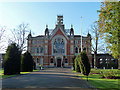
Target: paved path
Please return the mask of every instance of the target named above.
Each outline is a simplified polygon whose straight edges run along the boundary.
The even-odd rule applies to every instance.
[[[65,68],[47,68],[47,69],[37,72],[33,72],[29,74],[19,76],[8,78],[2,80],[2,88],[90,88],[94,89],[93,88],[87,81],[83,80],[82,81],[79,77],[78,78],[76,74],[71,71],[71,69]]]

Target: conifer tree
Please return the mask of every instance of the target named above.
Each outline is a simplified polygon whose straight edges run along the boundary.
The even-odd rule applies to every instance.
[[[33,59],[30,53],[28,51],[24,53],[22,57],[21,65],[23,73],[24,72],[32,72],[33,70]]]
[[[14,43],[12,44],[9,46],[8,46],[5,56],[4,69],[4,75],[11,75],[16,74],[20,74],[20,64],[21,56],[21,52],[19,50],[18,46]]]

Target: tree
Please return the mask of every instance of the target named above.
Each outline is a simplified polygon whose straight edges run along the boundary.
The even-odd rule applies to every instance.
[[[8,46],[5,56],[4,69],[4,75],[11,75],[16,74],[20,74],[20,66],[21,54],[18,47],[18,46],[14,43],[12,44],[9,46]]]
[[[104,38],[102,41],[100,37],[99,26],[98,22],[95,22],[91,27],[90,32],[91,30],[92,36],[92,46],[91,44],[92,48],[92,52],[94,53],[94,67],[96,70],[97,64],[97,53],[100,52],[105,52],[105,47]]]
[[[77,72],[81,72],[80,69],[78,60],[79,58],[79,54],[74,61],[75,65],[75,71]]]
[[[21,63],[23,63],[21,65],[23,73],[24,72],[32,72],[33,70],[33,59],[30,53],[28,51],[23,54]]]
[[[4,46],[5,42],[5,35],[6,27],[2,26],[0,26],[0,51],[3,51],[5,48],[5,44]]]
[[[118,59],[118,65],[119,63],[118,68],[119,70],[120,68],[120,1],[118,2],[102,2],[101,9],[97,12],[100,12],[99,17],[98,24],[99,22],[99,31],[101,35],[101,37],[105,37],[105,41],[107,44],[107,48],[111,49],[110,50],[110,52],[108,53],[112,54],[113,57],[117,59]]]
[[[9,43],[13,43],[13,42],[17,44],[18,45],[21,52],[22,54],[22,51],[25,51],[26,45],[26,41],[28,37],[26,36],[28,35],[26,35],[29,30],[29,27],[28,26],[30,25],[23,23],[21,24],[16,28],[15,28],[12,30],[11,31],[13,36],[10,40],[9,38]]]
[[[83,74],[87,76],[87,80],[88,80],[88,76],[90,72],[91,67],[90,69],[90,63],[87,55],[85,51],[82,51],[78,56],[78,61],[80,69],[80,70]]]

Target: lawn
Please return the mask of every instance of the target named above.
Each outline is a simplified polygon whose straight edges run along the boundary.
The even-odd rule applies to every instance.
[[[2,74],[4,73],[4,70],[2,69],[0,69],[0,79],[5,78],[11,77],[18,76],[19,74],[17,75],[6,75]],[[20,72],[20,74],[21,75],[31,73],[29,72]],[[40,69],[36,70],[33,70],[33,72],[39,71]]]
[[[102,76],[99,74],[92,74],[96,72],[97,73],[99,73],[99,71],[112,71],[109,69],[104,70],[102,69],[96,69],[98,70],[92,69],[88,79],[89,81],[88,82],[94,86],[94,87],[102,89],[118,89],[118,84],[120,83],[118,83],[120,79],[104,79],[106,78],[102,79],[100,77]],[[82,74],[79,74],[78,72],[78,77],[79,75],[82,79],[87,80],[87,77]],[[116,75],[117,77],[120,73],[120,69],[119,71],[116,69],[112,70],[115,71],[116,71]],[[74,70],[74,72],[75,72],[75,71]],[[120,88],[120,87],[119,86],[119,88]]]

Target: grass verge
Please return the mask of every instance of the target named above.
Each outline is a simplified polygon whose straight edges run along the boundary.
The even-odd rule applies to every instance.
[[[119,85],[118,87],[119,83],[118,84],[119,80],[120,79],[107,79],[103,78],[105,79],[99,78],[102,76],[99,74],[93,74],[91,72],[88,78],[89,81],[88,82],[95,87],[101,89],[108,89],[112,90],[110,89],[115,90],[113,89],[117,90],[115,89],[120,89]],[[78,72],[78,77],[79,75],[82,79],[87,80],[87,77],[82,74],[79,74]],[[72,71],[75,72],[77,71]]]
[[[20,75],[27,74],[31,72],[20,72],[20,74],[12,75],[4,75],[4,70],[2,69],[0,69],[0,79],[11,77],[14,77]],[[33,72],[40,71],[40,69],[36,70],[33,70]]]

